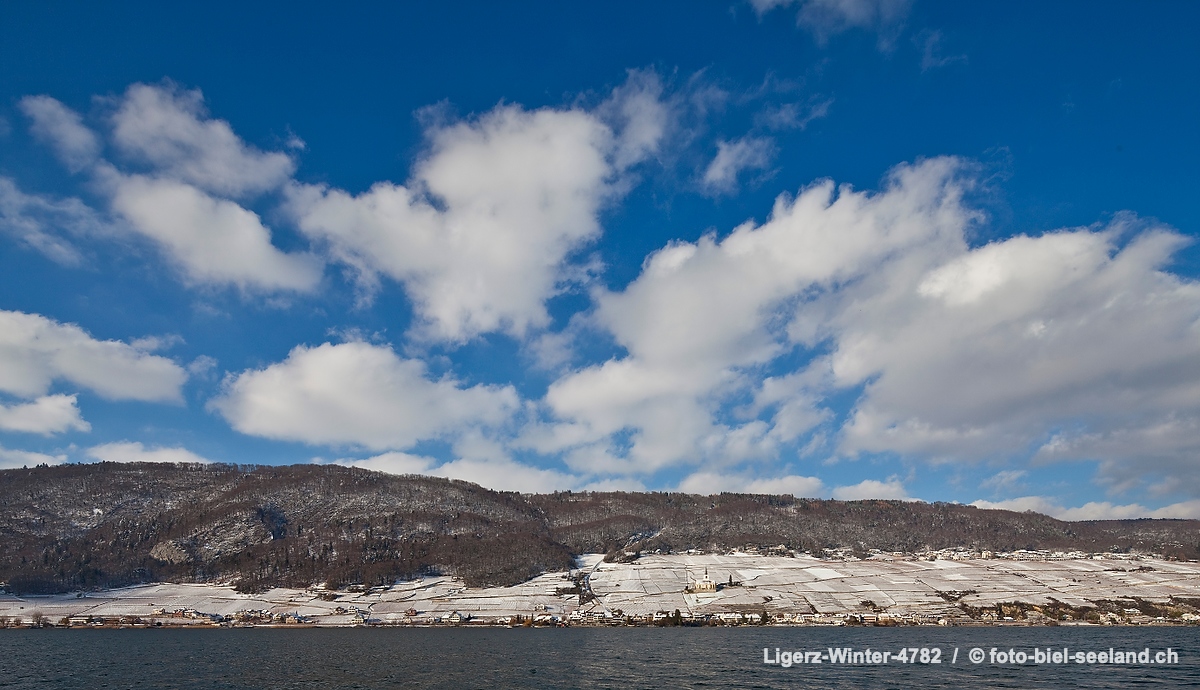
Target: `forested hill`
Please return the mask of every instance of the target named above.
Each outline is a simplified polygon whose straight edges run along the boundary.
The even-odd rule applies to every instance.
[[[534,494],[492,491],[466,482],[419,476],[397,476],[331,465],[247,466],[99,463],[0,471],[0,579],[10,591],[29,593],[108,587],[151,581],[232,581],[245,590],[277,585],[384,583],[403,577],[437,572],[457,574],[473,585],[515,583],[543,571],[569,569],[573,555],[582,553],[784,546],[811,552],[837,548],[913,551],[961,546],[998,551],[1025,549],[1131,550],[1192,559],[1200,557],[1200,520],[1150,520],[1062,522],[1040,514],[985,510],[954,504],[887,501],[835,501],[759,495],[601,492]]]

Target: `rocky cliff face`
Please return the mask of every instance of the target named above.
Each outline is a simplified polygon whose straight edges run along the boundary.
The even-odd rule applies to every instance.
[[[575,553],[783,546],[817,552],[829,548],[900,551],[959,546],[996,550],[1028,549],[1134,550],[1187,558],[1200,557],[1200,522],[1152,520],[1066,523],[1042,515],[980,510],[967,506],[888,501],[845,502],[731,494],[708,497],[673,493],[563,493],[532,495],[493,491],[465,482],[414,476],[401,477],[336,466],[243,467],[220,465],[119,464],[104,463],[0,471],[0,581],[16,592],[44,592],[106,587],[149,581],[231,581],[248,591],[274,585],[381,583],[421,573],[454,573],[473,585],[517,583],[545,570],[567,569]]]

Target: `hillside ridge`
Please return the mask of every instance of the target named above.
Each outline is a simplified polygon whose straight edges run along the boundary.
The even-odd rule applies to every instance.
[[[246,466],[215,464],[96,463],[0,470],[0,582],[13,593],[46,593],[105,588],[150,582],[231,582],[246,592],[274,586],[381,584],[422,574],[454,574],[473,586],[514,584],[546,571],[567,570],[578,553],[607,553],[618,560],[640,552],[717,551],[752,547],[823,553],[827,550],[912,552],[957,547],[997,551],[1037,549],[1150,553],[1181,559],[1200,558],[1200,520],[1133,520],[1065,522],[1041,514],[979,509],[958,504],[884,500],[848,501],[730,493],[707,496],[669,492],[559,492],[541,495],[496,491],[463,481],[415,475],[398,476],[334,465]]]

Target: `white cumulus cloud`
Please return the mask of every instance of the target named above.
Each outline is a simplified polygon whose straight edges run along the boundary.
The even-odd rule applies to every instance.
[[[40,315],[0,310],[0,391],[24,398],[45,396],[53,382],[60,381],[90,390],[103,397],[114,400],[136,400],[160,402],[182,402],[181,388],[187,377],[186,372],[170,359],[145,353],[123,342],[96,340],[77,325],[59,323]]]
[[[12,469],[26,467],[34,467],[38,465],[58,465],[66,462],[68,458],[65,454],[54,455],[6,448],[0,445],[0,469]]]
[[[795,452],[802,458],[827,449],[840,456],[890,454],[923,461],[1011,463],[987,484],[997,490],[1017,487],[1029,462],[1098,461],[1098,481],[1118,491],[1145,484],[1156,490],[1200,494],[1195,466],[1200,440],[1200,284],[1166,269],[1186,239],[1175,231],[1122,213],[1104,227],[1061,229],[972,246],[967,237],[982,217],[961,201],[972,183],[969,169],[955,159],[935,159],[898,167],[876,194],[821,183],[779,200],[765,224],[744,223],[725,238],[671,243],[650,256],[638,278],[619,292],[598,291],[590,325],[607,330],[626,353],[567,373],[550,386],[544,401],[546,417],[525,429],[518,443],[543,453],[561,452],[568,468],[586,475],[642,476],[679,463],[706,468],[692,481],[729,475],[729,467]],[[844,422],[837,423],[830,399],[851,390],[856,398]],[[870,489],[882,496],[903,496],[903,486],[868,483],[841,493]],[[803,362],[790,370],[777,366],[783,354]]]
[[[294,348],[285,360],[258,370],[248,370],[229,379],[221,396],[209,403],[237,430],[250,435],[317,444],[357,446],[381,450],[403,450],[422,440],[453,437],[467,429],[503,424],[518,407],[518,396],[512,387],[477,385],[465,388],[449,377],[431,381],[423,361],[399,358],[389,347],[353,342]]]
[[[398,475],[416,474],[468,481],[494,490],[530,492],[548,492],[581,488],[579,477],[551,469],[540,468],[515,461],[502,454],[457,458],[441,463],[432,458],[393,451],[363,459],[338,459],[334,463]]]
[[[853,485],[835,487],[832,492],[832,498],[839,500],[861,500],[876,499],[899,500],[911,500],[902,482],[896,478],[891,478],[885,481],[867,479]]]
[[[755,370],[806,339],[810,348],[823,339],[814,332],[790,335],[783,326],[802,298],[858,281],[888,258],[919,250],[937,256],[950,256],[964,249],[963,230],[975,215],[962,206],[958,161],[936,159],[894,170],[881,193],[866,193],[820,181],[795,197],[781,196],[762,227],[748,221],[720,242],[710,235],[695,243],[671,243],[648,258],[641,275],[621,292],[598,292],[595,322],[610,332],[628,355],[569,373],[552,384],[544,400],[557,421],[529,431],[523,441],[542,451],[600,444],[627,463],[626,472],[652,472],[669,464],[716,458],[735,460],[772,455],[774,444],[792,439],[828,415],[814,405],[824,393],[795,381],[779,383],[792,392],[765,394],[763,405],[783,403],[774,422],[721,419],[720,405],[733,394],[751,392],[761,381]],[[801,379],[827,380],[819,374],[804,374]],[[628,436],[627,447],[616,449],[622,436]]]
[[[478,119],[434,127],[428,132],[429,148],[406,186],[382,182],[356,197],[339,190],[298,184],[291,188],[291,209],[302,232],[326,244],[336,258],[356,268],[368,286],[381,275],[402,282],[414,303],[426,336],[458,342],[488,331],[505,331],[518,335],[549,323],[544,303],[570,275],[564,263],[569,255],[600,235],[598,210],[613,192],[611,184],[618,171],[614,156],[632,157],[650,152],[658,126],[642,123],[635,107],[627,113],[631,138],[626,148],[619,148],[611,128],[593,114],[579,109],[527,111],[514,106],[500,106]]]
[[[1200,371],[1193,365],[1200,357],[1200,285],[1163,269],[1184,239],[1171,230],[1121,218],[1109,228],[1064,230],[1035,237],[1019,236],[967,250],[939,262],[897,262],[836,297],[835,315],[826,325],[836,345],[829,366],[839,386],[866,385],[840,442],[843,453],[895,452],[912,456],[949,460],[1020,457],[1036,450],[1041,460],[1093,459],[1103,461],[1103,474],[1117,484],[1151,472],[1190,477],[1199,446],[1195,432],[1200,422]],[[1188,479],[1180,488],[1200,492],[1200,484]]]
[[[798,497],[815,497],[825,493],[825,485],[819,478],[807,476],[791,475],[766,478],[753,478],[737,475],[705,471],[700,471],[690,475],[680,482],[677,489],[682,492],[710,495],[724,492],[737,493],[772,494],[776,495],[789,494]]]
[[[290,156],[281,152],[263,152],[246,145],[226,121],[210,118],[200,90],[183,90],[168,82],[160,85],[134,84],[127,89],[112,117],[114,142],[125,154],[151,166],[162,176],[190,184],[214,194],[236,196],[263,192],[277,188],[290,178],[296,166]]]
[[[67,431],[88,431],[92,428],[82,417],[76,402],[76,395],[58,395],[40,396],[31,402],[12,405],[0,405],[0,430],[50,435]]]
[[[537,493],[545,493],[560,490],[578,488],[579,482],[577,477],[556,470],[536,467],[508,459],[490,460],[463,458],[448,462],[431,471],[432,475],[472,482],[495,490]]]
[[[430,469],[438,463],[432,458],[395,451],[391,451],[363,459],[339,459],[332,462],[335,464],[361,468],[384,473],[401,475],[416,474],[428,474]]]
[[[1104,227],[1063,229],[971,246],[968,232],[982,217],[961,201],[972,180],[953,158],[897,167],[877,194],[817,183],[793,198],[781,197],[764,225],[743,224],[725,238],[671,243],[649,257],[640,276],[620,292],[598,291],[591,324],[608,330],[626,354],[570,372],[552,384],[544,400],[549,418],[527,429],[520,443],[543,452],[566,451],[567,465],[579,472],[643,474],[671,465],[770,458],[788,444],[824,434],[838,455],[889,454],[935,462],[1005,461],[1020,465],[1029,461],[1098,460],[1098,480],[1119,489],[1171,478],[1175,490],[1200,495],[1195,466],[1200,440],[1200,285],[1165,268],[1186,240],[1176,231],[1123,214]],[[853,390],[860,391],[842,427],[833,429],[829,398]],[[763,374],[782,355],[808,352],[799,368]]]
[[[272,244],[270,230],[263,225],[258,215],[229,200],[215,198],[193,186],[172,180],[135,175],[114,174],[110,178],[113,190],[112,207],[138,231],[159,245],[181,268],[189,281],[202,284],[234,285],[245,290],[286,290],[302,292],[312,291],[319,284],[323,271],[323,262],[311,253],[284,253]]]
[[[33,132],[49,142],[72,171],[88,170],[94,182],[94,188],[109,199],[111,212],[125,223],[120,224],[156,244],[192,284],[232,285],[244,290],[312,292],[323,274],[323,262],[310,252],[285,253],[272,244],[271,232],[256,214],[236,200],[278,189],[289,179],[296,166],[290,155],[279,152],[263,152],[245,144],[225,121],[209,118],[200,91],[185,91],[167,82],[159,85],[135,84],[113,102],[115,111],[109,121],[111,140],[122,156],[113,160],[100,159],[100,136],[85,126],[80,116],[49,96],[29,97],[21,105],[33,121]],[[18,195],[0,183],[0,222],[30,245],[62,263],[77,264],[81,261],[70,245],[45,228],[54,221],[66,219],[74,225],[104,225],[93,219],[99,215],[76,200],[58,201]]]
[[[290,152],[260,150],[240,139],[228,122],[210,116],[200,90],[185,90],[171,83],[131,85],[122,95],[108,99],[107,138],[117,155],[101,158],[101,136],[84,124],[83,117],[46,95],[22,101],[38,136],[48,141],[73,170],[88,170],[96,190],[109,198],[111,213],[130,229],[155,244],[191,284],[233,286],[248,292],[313,292],[322,280],[324,258],[306,251],[280,251],[259,214],[249,209],[245,200],[286,189],[286,217],[327,255],[355,270],[363,298],[369,298],[381,277],[402,282],[419,316],[415,332],[430,340],[462,342],[484,332],[505,332],[518,336],[550,324],[544,303],[571,284],[588,280],[593,264],[576,254],[599,236],[601,207],[629,189],[630,167],[656,154],[672,118],[659,79],[653,71],[633,71],[605,102],[590,110],[579,106],[530,110],[505,103],[474,119],[434,123],[427,130],[427,145],[404,186],[381,181],[361,195],[293,180],[296,164]],[[34,213],[8,213],[0,221],[31,246],[78,265],[69,245],[44,230]]]

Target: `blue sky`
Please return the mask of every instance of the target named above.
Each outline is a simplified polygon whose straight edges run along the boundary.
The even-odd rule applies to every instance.
[[[1066,4],[1044,7],[887,0],[505,6],[492,3],[332,10],[322,4],[6,5],[0,25],[0,466],[143,459],[260,463],[333,462],[448,476],[519,491],[599,488],[790,493],[841,498],[902,497],[1038,510],[1065,517],[1200,517],[1200,268],[1196,121],[1200,121],[1200,12],[1188,5]]]

